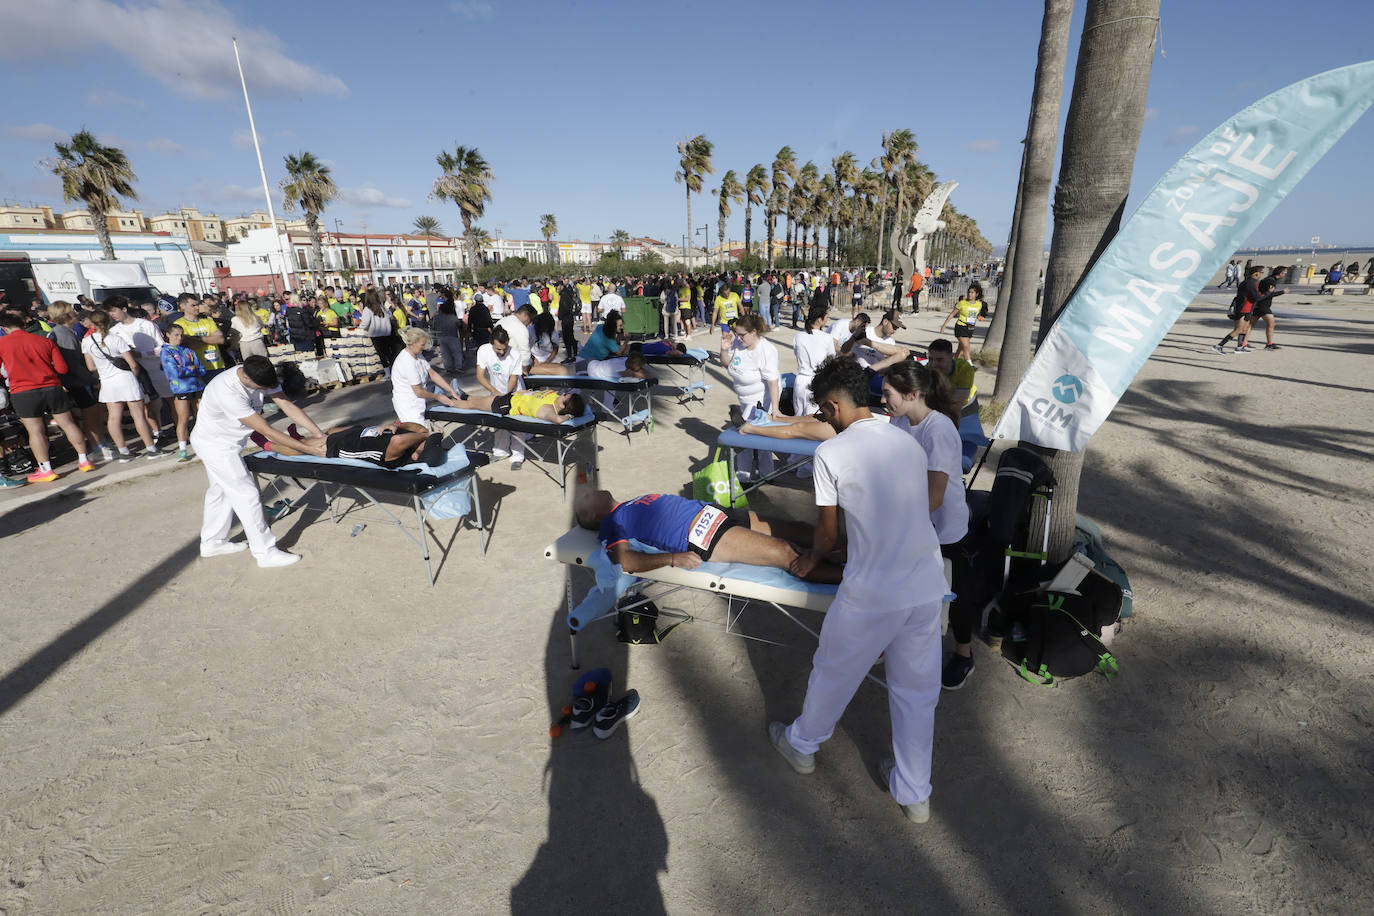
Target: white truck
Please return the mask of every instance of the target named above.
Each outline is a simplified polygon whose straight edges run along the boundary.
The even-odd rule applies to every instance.
[[[32,260],[32,269],[38,290],[46,305],[58,299],[75,302],[77,296],[83,294],[99,305],[113,295],[123,295],[133,304],[154,303],[162,293],[150,283],[144,264],[139,261],[80,261],[64,259],[60,260]]]

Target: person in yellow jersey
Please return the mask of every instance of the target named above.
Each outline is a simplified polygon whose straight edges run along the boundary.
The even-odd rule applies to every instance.
[[[985,305],[982,288],[975,282],[968,287],[966,297],[958,301],[942,324],[940,332],[944,332],[950,320],[957,317],[954,332],[958,346],[955,359],[971,360],[971,341],[974,329],[980,318]]]
[[[561,424],[583,416],[587,408],[586,401],[580,393],[551,390],[517,391],[503,395],[481,396],[469,396],[462,404],[463,408],[487,411],[504,416],[535,419]],[[525,460],[524,434],[512,432],[510,436],[511,470],[520,470]]]
[[[722,332],[729,330],[730,323],[739,317],[739,301],[737,295],[730,290],[728,286],[722,286],[720,293],[716,296],[711,323],[714,329],[718,329]]]
[[[227,367],[220,349],[225,343],[224,334],[212,318],[204,314],[200,297],[190,293],[183,293],[178,298],[178,304],[183,316],[172,322],[183,329],[184,345],[194,349],[207,371],[206,381]]]

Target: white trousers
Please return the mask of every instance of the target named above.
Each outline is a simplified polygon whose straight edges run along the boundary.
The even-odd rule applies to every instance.
[[[939,601],[892,611],[859,610],[838,600],[832,605],[824,620],[801,715],[786,730],[787,741],[800,753],[811,754],[832,735],[834,727],[873,664],[884,653],[896,766],[892,771],[889,790],[898,803],[910,806],[926,799],[932,793],[930,781],[935,710],[941,690],[942,651]]]
[[[775,469],[774,453],[772,451],[747,449],[739,452],[736,458],[736,471],[750,471],[757,470],[758,474],[765,476],[773,473]],[[747,423],[754,407],[760,404],[767,410],[771,410],[773,406],[769,402],[766,389],[763,397],[750,400],[743,398],[738,399],[743,418]]]
[[[209,480],[209,486],[205,498],[201,540],[202,546],[226,541],[230,532],[234,515],[238,516],[252,553],[256,557],[262,557],[275,547],[275,538],[266,522],[258,489],[238,452],[212,446],[206,450],[197,443],[193,434],[191,442],[204,466]]]

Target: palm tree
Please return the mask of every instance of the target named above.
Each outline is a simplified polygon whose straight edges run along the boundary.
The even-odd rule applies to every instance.
[[[829,182],[817,176],[813,192],[808,196],[806,213],[803,219],[803,244],[805,244],[805,229],[810,228],[812,234],[811,247],[813,265],[819,265],[820,253],[820,228],[826,220],[831,205],[831,188]]]
[[[767,172],[762,164],[756,164],[747,173],[743,184],[745,209],[745,255],[752,254],[751,239],[752,206],[764,204],[763,193],[769,189],[769,178]]]
[[[832,159],[831,183],[833,195],[831,202],[831,222],[829,234],[830,246],[834,256],[838,257],[839,249],[836,237],[838,226],[840,211],[844,204],[846,192],[854,183],[858,175],[857,163],[853,153],[847,151]]]
[[[337,188],[328,168],[310,152],[303,151],[298,155],[288,155],[283,159],[287,176],[281,180],[280,186],[284,196],[284,212],[291,213],[298,207],[303,212],[311,244],[312,264],[312,280],[316,289],[321,285],[324,270],[320,216],[329,202],[337,197]]]
[[[784,146],[778,152],[772,164],[771,178],[773,191],[769,198],[766,212],[767,228],[768,260],[769,267],[773,267],[774,259],[775,222],[777,216],[786,206],[789,180],[795,183],[798,172],[794,152],[790,146]],[[790,240],[790,224],[787,235]]]
[[[1120,228],[1144,117],[1161,0],[1088,0],[1071,94],[1054,203],[1054,231],[1045,276],[1040,337],[1043,342],[1061,306]],[[1065,561],[1073,549],[1078,492],[1084,452],[1059,452],[1034,446],[1048,461],[1058,481],[1049,526],[1049,562]],[[1039,531],[1045,520],[1039,509],[1030,524]]]
[[[677,146],[679,157],[679,168],[674,177],[676,182],[685,185],[687,210],[687,231],[684,244],[684,266],[690,266],[687,257],[687,245],[693,237],[693,231],[691,213],[691,194],[701,192],[703,177],[707,174],[715,173],[712,162],[713,144],[702,135],[698,135],[692,139],[680,141]]]
[[[486,202],[492,199],[490,187],[494,177],[489,165],[475,147],[470,148],[459,145],[452,154],[442,151],[435,159],[442,172],[435,182],[431,193],[434,198],[450,201],[458,206],[463,224],[471,277],[476,282],[477,253],[472,236],[473,221],[483,216]]]
[[[870,227],[874,209],[874,200],[885,195],[885,184],[883,178],[878,172],[865,168],[857,177],[854,184],[855,194],[850,224],[851,240],[854,229],[860,226]]]
[[[89,132],[85,128],[72,136],[68,143],[55,143],[56,157],[40,163],[61,180],[64,202],[81,202],[85,205],[106,260],[116,260],[106,218],[107,212],[121,208],[120,198],[138,199],[132,184],[138,180],[125,153],[120,149],[103,145]]]
[[[439,220],[432,216],[422,215],[416,217],[413,223],[414,229],[426,238],[427,259],[433,281],[437,277],[433,257],[430,239],[434,237],[442,237]]]
[[[898,197],[893,232],[895,236],[903,225],[903,208],[904,176],[908,165],[915,161],[915,153],[920,149],[913,133],[907,129],[898,129],[884,135],[882,145],[885,152],[877,161],[887,181],[897,192]],[[882,261],[882,247],[880,238],[879,249],[880,266]]]
[[[486,263],[483,250],[491,244],[491,236],[486,230],[478,226],[473,226],[468,234],[471,239],[472,243],[478,254],[478,260],[484,264]]]
[[[796,257],[796,241],[800,241],[804,258],[806,229],[813,224],[807,220],[812,210],[812,202],[820,187],[820,174],[815,162],[808,161],[799,171],[794,187],[796,194],[796,211],[795,216],[791,211],[792,204],[789,200],[789,220],[800,224],[801,233],[794,241],[793,257]]]
[[[546,244],[546,256],[550,265],[557,264],[556,251],[553,241],[554,236],[558,233],[558,225],[555,215],[550,213],[540,216],[540,230]]]
[[[1058,128],[1073,0],[1045,0],[1041,37],[1016,208],[1020,209],[1017,244],[1025,242],[1024,252],[1043,251],[1049,192],[1058,140]],[[1013,285],[1009,297],[999,297],[1004,304],[985,338],[983,346],[998,353],[998,375],[993,400],[1005,404],[1028,369],[1040,260],[1038,254],[1024,261],[1022,270],[1003,279]]]
[[[609,240],[615,247],[617,255],[617,260],[623,260],[623,247],[630,239],[629,233],[623,229],[615,229],[610,236]]]
[[[725,230],[726,222],[731,213],[730,203],[743,201],[744,189],[734,170],[728,170],[722,177],[720,188],[712,192],[718,196],[718,236],[721,246],[721,264],[723,268],[727,249],[725,245]]]

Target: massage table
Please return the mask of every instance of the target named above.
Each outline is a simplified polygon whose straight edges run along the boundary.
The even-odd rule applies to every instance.
[[[597,462],[596,417],[589,406],[582,416],[564,423],[556,423],[532,417],[512,417],[486,411],[437,405],[430,407],[425,411],[425,418],[433,422],[471,428],[460,437],[455,432],[450,435],[455,443],[465,444],[484,430],[499,430],[527,436],[526,454],[544,474],[560,486],[565,502],[567,489],[567,458],[576,444],[574,440],[590,438],[590,453],[585,457],[590,467]],[[547,465],[555,466],[560,473],[555,477]],[[545,442],[553,447],[552,456],[546,449]]]
[[[696,401],[704,401],[706,392],[712,387],[706,380],[706,364],[709,358],[709,352],[703,349],[691,349],[684,353],[678,352],[656,355],[643,354],[647,365],[666,367],[682,380],[680,385],[665,385],[659,390],[676,389],[679,404],[692,408]]]
[[[576,390],[583,392],[607,392],[613,396],[613,407],[607,408],[598,397],[587,397],[588,405],[602,411],[611,419],[619,423],[629,440],[634,427],[643,425],[652,433],[653,427],[651,388],[657,384],[657,379],[634,379],[606,380],[583,375],[557,376],[535,376],[526,376],[523,383],[530,390],[551,389],[567,391]]]
[[[321,483],[331,521],[336,525],[342,516],[335,513],[334,501],[347,488],[380,510],[422,550],[430,588],[434,585],[427,522],[430,518],[472,517],[484,556],[490,539],[485,533],[475,470],[489,463],[488,455],[470,452],[459,446],[450,450],[446,462],[437,468],[415,462],[392,470],[358,459],[330,459],[314,456],[288,456],[262,450],[245,457],[244,461],[256,484],[259,476],[290,479],[303,489],[310,490],[303,479]],[[419,531],[418,540],[405,524],[373,495],[373,491],[400,494],[409,497],[413,505]]]
[[[736,563],[705,562],[693,571],[672,566],[631,575],[612,564],[596,532],[576,526],[545,548],[544,557],[572,566],[582,566],[592,571],[598,582],[581,603],[573,604],[571,576],[567,577],[567,619],[570,635],[572,668],[578,668],[577,634],[591,623],[612,617],[620,610],[633,608],[651,600],[642,594],[649,584],[669,586],[654,597],[660,599],[680,589],[696,589],[727,598],[725,632],[774,645],[779,643],[738,633],[738,623],[751,602],[768,605],[818,640],[820,633],[796,617],[788,607],[825,613],[829,608],[839,586],[803,581],[780,569]],[[955,596],[946,593],[942,609],[942,634],[947,628],[949,603]],[[632,591],[641,597],[629,605],[618,605],[621,596]],[[945,580],[949,583],[953,565],[945,559]],[[658,552],[632,541],[632,546],[645,552]],[[660,615],[687,618],[683,615],[660,611]],[[869,674],[869,679],[885,687],[882,681]]]

